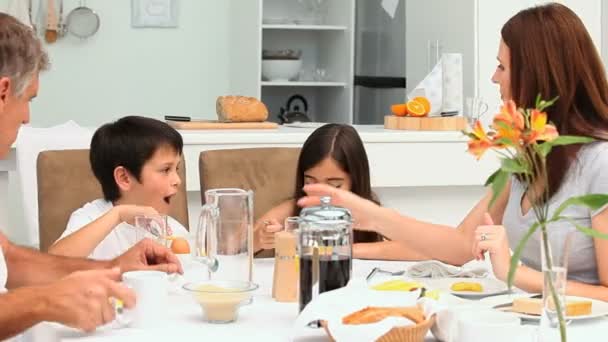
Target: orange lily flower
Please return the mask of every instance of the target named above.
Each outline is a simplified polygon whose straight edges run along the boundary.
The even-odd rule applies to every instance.
[[[495,123],[502,122],[520,131],[524,130],[525,127],[524,122],[524,118],[521,112],[517,108],[515,104],[511,99],[501,106],[501,112],[495,116],[494,121]]]
[[[530,126],[530,134],[526,140],[531,143],[539,140],[544,141],[549,141],[553,140],[558,137],[558,133],[556,127],[550,124],[547,124],[547,113],[535,109],[531,111]]]
[[[475,124],[471,133],[474,137],[468,143],[468,152],[472,154],[479,160],[486,150],[493,146],[489,136],[486,133],[479,119]]]
[[[478,161],[488,149],[492,147],[492,143],[488,140],[472,140],[468,142],[468,152],[476,157]]]

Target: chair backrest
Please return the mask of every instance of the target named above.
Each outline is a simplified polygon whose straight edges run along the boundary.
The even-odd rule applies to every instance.
[[[238,188],[254,191],[254,215],[256,220],[275,206],[293,197],[295,185],[297,163],[300,150],[299,148],[253,148],[249,149],[213,150],[201,152],[199,160],[199,168],[202,202],[205,203],[204,192],[209,189],[218,188]]]
[[[88,149],[75,150],[47,151],[38,154],[37,167],[40,250],[45,251],[59,238],[65,229],[71,213],[86,203],[103,197],[101,187],[94,175],[90,166]],[[187,196],[185,188],[185,165],[183,161],[179,173],[182,180],[178,193],[171,203],[170,215],[188,229],[188,219]]]

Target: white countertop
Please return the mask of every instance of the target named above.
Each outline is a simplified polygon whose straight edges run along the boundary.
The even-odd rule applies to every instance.
[[[306,139],[314,130],[313,128],[298,128],[279,126],[279,129],[239,130],[178,130],[183,138],[185,145],[209,144],[213,145],[218,144],[224,145],[229,144],[270,143],[293,144],[297,143],[302,144]],[[383,125],[354,125],[364,143],[410,143],[433,142],[466,142],[466,137],[459,131],[415,131],[393,130],[384,129]]]

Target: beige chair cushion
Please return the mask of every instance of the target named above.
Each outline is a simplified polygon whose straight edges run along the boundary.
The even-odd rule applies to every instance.
[[[253,148],[249,149],[215,150],[205,151],[200,154],[199,167],[202,200],[204,204],[204,192],[209,189],[220,188],[238,188],[254,191],[254,219],[258,219],[268,211],[279,204],[293,197],[297,164],[300,148]]]
[[[61,235],[65,229],[71,213],[81,207],[86,203],[103,197],[102,188],[94,176],[90,166],[88,149],[77,150],[47,151],[38,154],[37,165],[40,249],[45,252]],[[185,187],[185,165],[183,159],[179,173],[182,180],[179,191],[171,203],[170,215],[180,222],[184,227],[188,228],[188,218],[187,197]]]
[[[204,203],[204,192],[209,189],[218,188],[238,188],[254,191],[254,217],[256,221],[268,211],[279,204],[293,197],[295,187],[296,171],[300,148],[254,148],[249,149],[215,150],[205,151],[200,154],[199,167],[202,203]],[[271,256],[273,253],[263,253],[257,256]]]

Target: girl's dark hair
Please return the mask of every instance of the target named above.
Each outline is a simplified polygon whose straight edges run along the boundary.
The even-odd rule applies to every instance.
[[[340,124],[326,124],[313,132],[304,143],[299,156],[296,174],[295,200],[305,196],[303,189],[304,183],[304,173],[318,164],[326,158],[331,157],[345,173],[351,177],[351,192],[361,197],[379,204],[371,189],[370,175],[368,159],[362,142],[357,132],[352,126]],[[354,242],[376,242],[382,240],[382,236],[374,232],[354,230]],[[294,209],[294,214],[299,215],[301,208],[296,205]]]
[[[559,96],[557,102],[547,109],[548,119],[555,124],[559,134],[586,136],[606,141],[608,129],[608,84],[603,64],[590,36],[583,23],[577,15],[566,6],[554,3],[529,8],[521,11],[506,22],[501,31],[502,40],[509,47],[511,56],[511,91],[513,99],[518,107],[534,108],[536,95],[540,94],[545,101]],[[558,191],[571,165],[575,160],[581,145],[555,146],[547,157],[548,191],[549,199]]]

